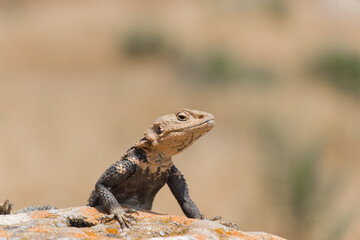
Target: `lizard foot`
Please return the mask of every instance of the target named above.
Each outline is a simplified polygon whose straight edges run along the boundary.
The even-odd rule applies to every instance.
[[[103,222],[108,222],[116,218],[119,223],[121,228],[124,229],[124,227],[129,228],[131,228],[133,225],[130,220],[130,219],[136,222],[137,222],[137,219],[130,213],[134,213],[139,214],[136,210],[132,209],[128,209],[118,208],[116,210],[112,211],[112,213],[108,215],[103,216],[100,220]]]
[[[230,222],[223,222],[220,216],[217,216],[211,219],[208,220],[213,221],[217,221],[222,225],[226,226],[227,227],[233,228],[237,230],[239,230],[239,228],[237,224],[234,224]]]
[[[0,215],[6,215],[10,214],[11,211],[13,207],[13,204],[10,203],[9,200],[7,200],[1,205],[0,206]]]

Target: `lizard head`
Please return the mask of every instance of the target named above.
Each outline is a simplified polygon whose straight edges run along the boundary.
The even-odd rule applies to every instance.
[[[215,123],[213,115],[202,111],[185,109],[179,109],[173,114],[166,115],[156,119],[151,127],[145,132],[144,137],[136,145],[141,148],[150,156],[154,156],[153,161],[160,164],[162,160],[168,159],[172,156],[184,150],[206,133],[212,129]]]

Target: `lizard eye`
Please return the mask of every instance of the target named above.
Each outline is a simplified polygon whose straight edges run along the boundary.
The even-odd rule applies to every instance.
[[[178,112],[176,116],[179,121],[186,121],[188,119],[188,115],[184,112]]]

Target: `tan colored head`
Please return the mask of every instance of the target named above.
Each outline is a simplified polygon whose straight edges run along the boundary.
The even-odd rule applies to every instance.
[[[144,150],[149,156],[153,156],[153,161],[157,163],[161,163],[162,159],[166,159],[184,150],[206,133],[212,129],[215,123],[213,115],[202,111],[185,109],[179,109],[173,114],[166,115],[156,119],[151,127],[145,133],[143,138],[135,146],[145,149]]]

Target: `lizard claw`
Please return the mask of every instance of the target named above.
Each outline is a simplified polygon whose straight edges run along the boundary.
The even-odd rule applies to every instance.
[[[137,220],[133,215],[126,213],[123,215],[127,218],[134,220],[136,223],[137,221]]]
[[[115,217],[115,215],[113,214],[104,214],[99,220],[104,223],[106,223],[112,221]]]
[[[233,228],[237,230],[239,230],[239,228],[237,224],[234,224],[230,222],[223,222],[221,216],[217,216],[211,219],[208,220],[213,221],[217,221],[222,225],[228,227]]]
[[[230,222],[221,222],[219,223],[227,227],[233,228],[237,230],[239,230],[239,229],[238,225]]]
[[[122,209],[119,208],[115,210],[110,214],[109,215],[105,215],[99,219],[103,222],[108,222],[116,218],[116,219],[119,223],[121,228],[123,229],[125,228],[129,228],[133,227],[133,225],[130,220],[130,219],[135,221],[136,222],[137,222],[136,218],[129,213],[135,213],[139,214],[136,210],[132,209]]]
[[[217,216],[208,220],[213,221],[217,221],[221,222],[222,220],[221,216]]]
[[[12,205],[9,201],[10,200],[6,200],[3,204],[4,205],[0,205],[0,215],[6,215],[10,214],[11,211],[13,207],[13,203]]]
[[[124,214],[122,215],[119,217],[117,217],[119,222],[121,226],[121,228],[124,228],[124,226],[127,228],[131,228],[132,226],[132,224],[128,218],[127,218]]]
[[[128,208],[123,210],[127,213],[136,213],[137,215],[141,215],[137,212],[139,211],[135,211],[137,210],[130,208]]]

